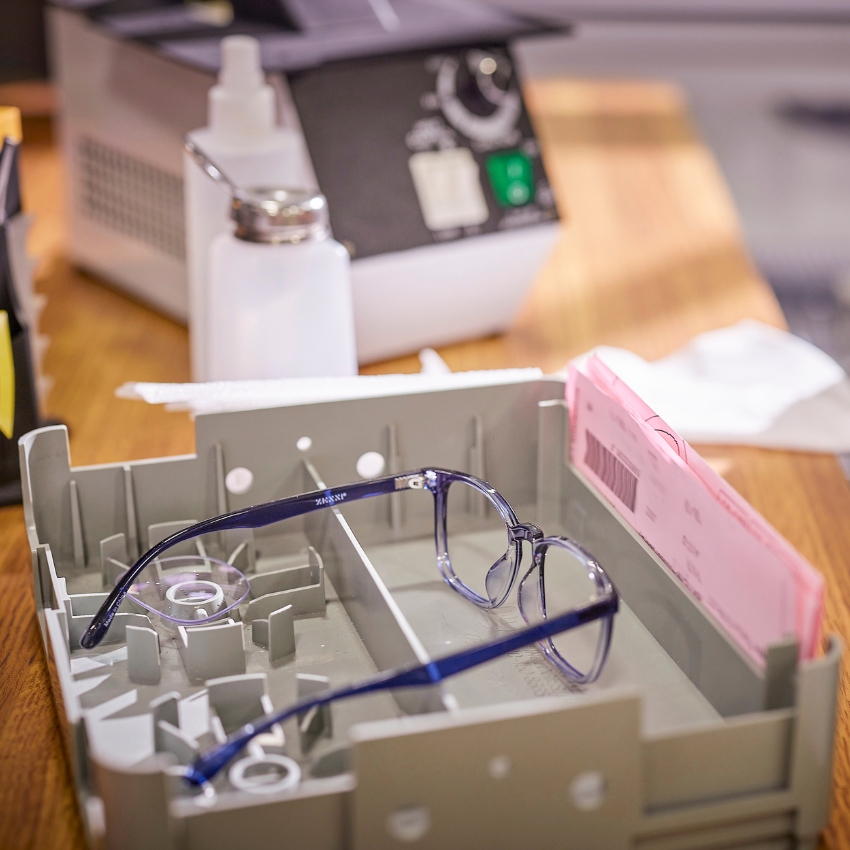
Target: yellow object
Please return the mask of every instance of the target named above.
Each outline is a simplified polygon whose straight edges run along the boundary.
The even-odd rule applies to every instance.
[[[22,127],[20,110],[16,107],[6,107],[0,106],[0,139],[7,137],[11,137],[17,142],[22,141]]]
[[[0,309],[0,430],[7,438],[12,439],[14,428],[15,389],[15,376],[12,347],[12,343],[7,312]]]

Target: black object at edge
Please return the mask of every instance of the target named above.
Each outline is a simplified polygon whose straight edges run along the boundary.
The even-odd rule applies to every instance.
[[[15,402],[12,440],[0,432],[0,505],[15,504],[22,502],[21,490],[18,440],[22,435],[39,426],[39,419],[32,352],[25,316],[17,300],[12,272],[7,222],[21,212],[21,206],[18,161],[18,144],[7,138],[0,149],[0,308],[8,313],[15,378]]]

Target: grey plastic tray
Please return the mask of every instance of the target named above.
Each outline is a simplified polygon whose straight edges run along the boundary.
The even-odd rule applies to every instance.
[[[756,669],[644,543],[568,464],[568,416],[562,380],[542,381],[206,416],[196,419],[197,455],[71,469],[66,430],[60,426],[35,430],[21,440],[25,514],[33,556],[34,586],[54,687],[89,838],[95,848],[289,848],[374,850],[410,844],[425,848],[768,848],[813,847],[828,818],[840,643],[833,637],[824,656],[798,665],[793,641],[770,648],[765,671]],[[357,480],[356,461],[367,450],[382,453],[389,473],[430,465],[466,470],[490,480],[523,518],[576,538],[595,554],[611,575],[623,599],[608,663],[599,681],[586,689],[569,685],[531,648],[434,688],[346,701],[299,723],[294,720],[258,742],[263,752],[284,753],[300,763],[304,779],[295,791],[268,792],[261,780],[241,781],[224,771],[213,796],[188,791],[173,775],[175,765],[243,721],[292,701],[305,689],[334,685],[487,637],[519,621],[513,601],[492,615],[474,608],[441,583],[433,557],[433,509],[428,494],[400,494],[321,512],[269,531],[204,540],[210,556],[234,555],[256,584],[256,599],[228,622],[178,634],[128,608],[116,618],[107,642],[91,652],[79,649],[79,635],[119,567],[180,524],[269,499]],[[224,477],[236,466],[253,471],[253,486],[243,495],[228,493]],[[295,447],[301,437],[311,438],[308,452]],[[294,622],[278,610],[293,603]]]

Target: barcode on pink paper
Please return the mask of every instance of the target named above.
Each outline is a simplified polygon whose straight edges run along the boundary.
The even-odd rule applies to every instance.
[[[590,431],[586,431],[586,446],[584,462],[596,475],[607,488],[633,513],[635,509],[638,479],[623,462],[604,446]]]

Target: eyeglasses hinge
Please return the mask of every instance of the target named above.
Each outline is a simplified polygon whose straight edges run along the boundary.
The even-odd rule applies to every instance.
[[[395,479],[395,490],[409,489],[420,490],[425,489],[425,476],[422,474],[413,474],[415,475],[402,476]]]

